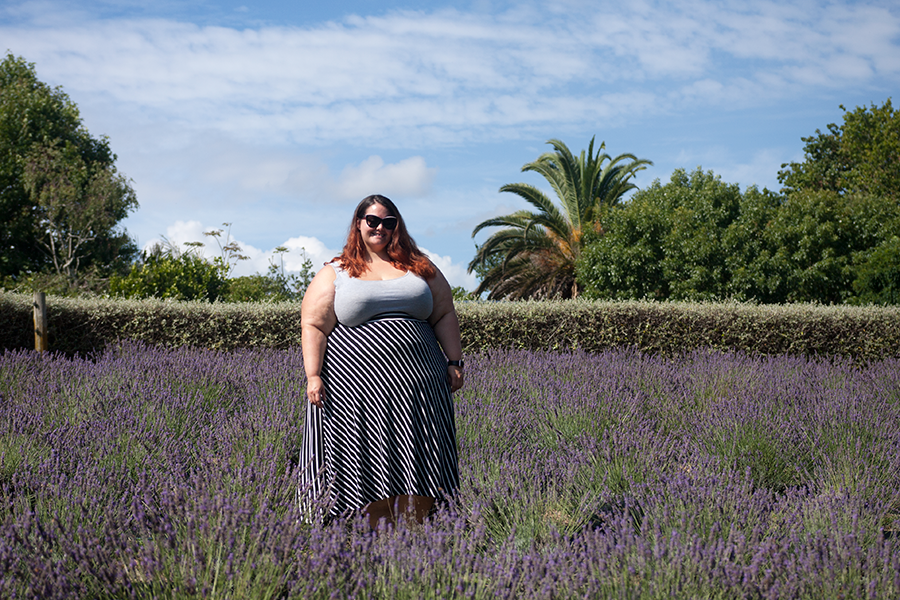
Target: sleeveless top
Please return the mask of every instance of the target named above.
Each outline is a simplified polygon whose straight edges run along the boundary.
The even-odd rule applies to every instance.
[[[433,310],[433,300],[430,288],[425,280],[411,272],[397,278],[386,280],[363,280],[351,277],[337,263],[328,263],[336,273],[335,286],[334,309],[338,322],[346,326],[354,327],[381,315],[398,313],[418,320],[427,320]]]

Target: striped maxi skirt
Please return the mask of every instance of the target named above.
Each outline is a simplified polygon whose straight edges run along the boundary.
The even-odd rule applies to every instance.
[[[398,495],[418,495],[440,499],[455,492],[459,485],[458,462],[453,404],[447,379],[446,360],[428,322],[407,317],[389,316],[372,320],[353,328],[338,324],[328,337],[322,373],[325,390],[324,406],[320,409],[307,402],[304,436],[300,459],[301,471],[299,494],[300,506],[308,518],[345,515],[371,502]]]

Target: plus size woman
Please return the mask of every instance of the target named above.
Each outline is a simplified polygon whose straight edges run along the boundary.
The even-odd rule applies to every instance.
[[[364,511],[374,529],[382,517],[389,522],[409,510],[420,523],[438,499],[453,493],[459,485],[452,393],[463,385],[460,332],[450,286],[435,265],[418,249],[394,203],[383,195],[368,196],[357,206],[343,251],[315,275],[304,297],[301,314],[302,342],[308,401],[301,459],[301,500],[306,507],[324,506],[329,517]]]

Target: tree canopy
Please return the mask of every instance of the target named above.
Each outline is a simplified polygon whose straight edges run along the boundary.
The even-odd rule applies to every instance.
[[[657,299],[711,299],[728,295],[743,295],[743,289],[735,289],[735,268],[752,262],[758,253],[759,225],[769,220],[778,200],[773,194],[752,188],[744,195],[736,184],[727,184],[712,173],[698,169],[690,174],[679,169],[672,174],[670,182],[662,185],[657,179],[647,188],[636,193],[630,201],[608,214],[604,234],[592,236],[578,263],[577,275],[588,297],[618,299],[641,298]]]
[[[859,193],[900,200],[900,110],[892,109],[891,98],[881,106],[859,107],[849,112],[841,105],[844,114],[842,126],[832,123],[827,126],[827,134],[817,129],[814,136],[800,138],[804,143],[805,160],[800,163],[783,164],[777,178],[784,187],[782,191],[788,194],[802,190],[819,190],[832,191],[840,194]]]
[[[698,169],[690,174],[677,169],[666,185],[657,181],[607,216],[604,235],[591,238],[578,261],[577,274],[587,297],[617,299],[644,298],[659,300],[717,300],[729,298],[774,303],[797,302],[846,303],[894,303],[900,300],[900,205],[891,198],[855,193],[844,196],[833,190],[799,190],[784,196],[752,187],[742,193],[736,184],[727,184],[712,173]]]
[[[60,88],[52,88],[38,80],[34,65],[8,53],[0,65],[0,278],[49,270],[74,278],[81,267],[90,266],[109,271],[130,260],[137,250],[125,232],[117,229],[117,224],[139,205],[129,181],[115,170],[115,158],[105,137],[95,138],[84,127],[77,107]]]

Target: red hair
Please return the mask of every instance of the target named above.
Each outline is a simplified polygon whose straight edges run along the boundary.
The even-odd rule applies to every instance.
[[[410,271],[426,280],[431,279],[436,274],[436,268],[419,248],[408,232],[403,219],[394,203],[386,197],[379,195],[370,195],[362,200],[356,208],[349,230],[347,239],[341,254],[331,260],[338,261],[350,277],[358,278],[368,270],[366,262],[367,252],[357,224],[358,220],[365,217],[365,211],[371,206],[376,203],[384,207],[390,216],[396,217],[398,221],[386,249],[392,264],[398,269]]]

